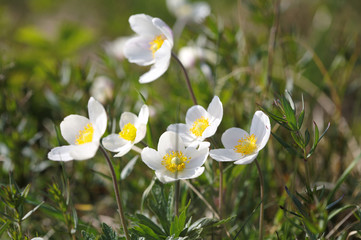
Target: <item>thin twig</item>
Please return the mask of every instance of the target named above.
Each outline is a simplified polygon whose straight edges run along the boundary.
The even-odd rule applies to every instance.
[[[179,203],[180,187],[180,180],[177,180],[175,183],[175,194],[174,192],[175,196],[175,215],[178,216],[179,216]]]
[[[260,208],[259,227],[259,239],[262,240],[263,238],[263,230],[264,212],[264,181],[262,172],[259,164],[256,158],[255,161],[259,175],[260,181],[260,195],[261,199]]]
[[[188,89],[189,92],[192,98],[194,104],[198,106],[196,98],[194,94],[193,89],[191,85],[189,77],[187,72],[184,66],[177,56],[173,52],[171,53],[173,58],[178,62],[182,69],[184,73]]]
[[[102,152],[106,159],[108,166],[109,166],[112,178],[113,186],[115,192],[116,200],[118,207],[119,211],[118,211],[120,218],[122,227],[123,227],[124,234],[127,240],[131,240],[130,239],[123,211],[122,205],[121,203],[119,190],[115,172],[113,165],[107,153],[103,147],[101,145],[100,148]]]

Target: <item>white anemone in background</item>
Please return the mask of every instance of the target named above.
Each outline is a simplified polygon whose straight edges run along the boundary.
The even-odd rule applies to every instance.
[[[261,111],[257,111],[253,117],[249,135],[245,130],[238,128],[233,127],[227,130],[223,133],[221,140],[225,148],[223,149],[215,149],[210,151],[210,156],[217,161],[235,161],[234,164],[248,164],[252,162],[257,156],[260,150],[264,148],[268,141],[270,136],[270,131],[271,127],[269,118]]]
[[[92,97],[88,100],[88,107],[89,119],[83,116],[77,115],[69,115],[61,122],[60,127],[61,133],[64,138],[70,145],[53,148],[48,154],[48,159],[56,161],[83,160],[92,158],[95,154],[99,146],[99,142],[106,129],[107,123],[107,116],[104,107]]]
[[[102,139],[102,144],[107,150],[118,153],[113,157],[122,157],[131,150],[134,144],[138,143],[145,137],[147,128],[147,124],[149,116],[149,109],[147,105],[143,105],[137,117],[134,113],[129,112],[125,112],[121,115],[119,123],[121,131],[117,134],[112,134]]]
[[[193,146],[197,147],[205,139],[214,135],[222,119],[223,115],[223,107],[221,102],[217,95],[211,101],[206,111],[201,105],[196,105],[189,108],[186,114],[186,124],[179,123],[168,126],[167,131],[177,132],[181,138],[186,146]]]
[[[103,104],[104,104],[109,100],[113,98],[113,93],[114,85],[113,81],[109,78],[105,76],[99,76],[94,79],[91,87],[90,90],[91,95],[96,99]]]
[[[130,25],[133,31],[137,33],[137,36],[131,38],[124,44],[124,56],[131,62],[143,66],[152,65],[151,69],[140,77],[139,82],[142,83],[147,83],[155,80],[165,73],[168,68],[171,56],[171,50],[173,46],[173,38],[172,31],[161,19],[152,17],[144,14],[139,14],[130,16],[129,21]]]
[[[143,162],[149,167],[154,170],[157,177],[163,183],[171,182],[180,179],[192,179],[201,175],[204,171],[204,167],[202,167],[208,156],[209,152],[209,143],[204,143],[200,144],[199,148],[189,147],[185,147],[183,142],[179,135],[173,132],[165,132],[160,137],[157,150],[147,147],[142,150],[141,155]]]
[[[123,49],[125,45],[125,44],[129,39],[129,37],[120,37],[111,42],[107,42],[104,47],[107,54],[108,54],[115,57],[116,59],[120,60],[120,61],[124,59],[124,56]]]
[[[201,23],[210,13],[210,7],[208,3],[204,2],[197,2],[191,3],[186,0],[168,0],[166,1],[168,9],[171,13],[175,15],[178,19],[189,22]]]
[[[216,54],[212,51],[201,47],[195,46],[185,46],[180,49],[179,52],[178,56],[185,68],[189,68],[194,67],[195,64],[197,60],[206,61],[210,62],[212,64],[216,64],[216,58],[217,58]]]

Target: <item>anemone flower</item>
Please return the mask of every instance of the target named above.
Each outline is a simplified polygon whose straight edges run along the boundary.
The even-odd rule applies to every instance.
[[[48,154],[48,159],[56,161],[83,160],[92,158],[95,154],[99,146],[99,142],[106,129],[107,123],[107,116],[104,107],[92,97],[88,100],[88,107],[89,119],[83,116],[77,115],[69,115],[61,122],[60,127],[61,133],[64,138],[70,145],[53,148]]]
[[[225,162],[228,161],[235,161],[234,164],[248,164],[252,162],[257,156],[260,150],[264,148],[268,141],[270,135],[270,131],[271,127],[269,118],[261,111],[256,111],[253,117],[249,135],[245,130],[238,128],[233,127],[227,130],[223,133],[221,140],[225,148],[223,149],[215,149],[210,151],[210,156],[217,161]]]
[[[158,145],[158,150],[147,147],[142,150],[141,155],[143,162],[150,168],[154,170],[157,177],[161,182],[166,183],[181,179],[192,179],[198,177],[203,173],[204,169],[203,165],[207,158],[209,153],[209,143],[201,143],[198,148],[192,147],[185,147],[183,141],[177,133],[167,131],[161,135]]]
[[[121,157],[128,153],[134,145],[139,142],[145,137],[146,133],[146,128],[149,116],[149,109],[147,105],[143,105],[137,117],[134,113],[129,112],[125,112],[121,115],[120,119],[119,124],[121,131],[117,134],[112,134],[102,139],[102,144],[107,150],[118,153],[113,157]]]
[[[177,132],[180,136],[184,142],[185,146],[192,146],[196,147],[207,138],[214,135],[222,119],[223,115],[223,107],[221,102],[217,95],[211,101],[206,111],[201,105],[196,105],[189,108],[186,114],[186,124],[179,123],[168,126],[167,131]]]
[[[190,22],[201,23],[210,13],[210,7],[208,3],[206,2],[196,2],[192,3],[187,1],[188,0],[167,0],[166,2],[168,8],[170,12],[174,14],[177,18],[186,22]]]
[[[152,65],[151,69],[140,77],[139,82],[142,83],[147,83],[155,80],[165,73],[168,68],[171,56],[171,50],[173,46],[173,38],[172,31],[161,19],[152,17],[144,14],[137,14],[131,16],[129,19],[130,26],[137,36],[131,38],[126,42],[123,50],[126,58],[131,62],[143,66]]]

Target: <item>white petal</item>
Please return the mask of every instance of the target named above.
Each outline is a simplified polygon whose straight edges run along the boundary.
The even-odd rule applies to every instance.
[[[69,146],[63,146],[54,148],[48,153],[48,157],[50,160],[57,161],[68,161],[73,160],[72,155],[71,157],[70,153],[72,149],[72,145],[67,145]]]
[[[153,41],[154,36],[137,36],[139,37],[134,37],[130,39],[125,43],[123,51],[124,55],[128,60],[129,62],[134,63],[135,63],[141,66],[145,66],[153,64],[155,62],[152,51],[150,49],[150,42]]]
[[[170,43],[171,46],[173,46],[173,36],[172,31],[168,25],[164,23],[161,19],[157,18],[153,18],[153,20],[152,20],[155,27],[157,27],[165,36]]]
[[[199,176],[204,172],[205,168],[203,167],[198,167],[200,168],[189,169],[185,169],[179,172],[178,173],[178,179],[191,179],[195,178]]]
[[[202,136],[201,136],[203,140],[214,135],[216,133],[219,123],[217,124],[212,124],[211,122],[210,126],[207,127],[202,134]]]
[[[203,148],[199,150],[196,149],[192,147],[189,147],[185,150],[184,155],[186,155],[186,156],[191,158],[190,160],[189,158],[189,163],[187,163],[185,169],[189,169],[196,168],[202,166],[207,159],[209,152],[209,148]]]
[[[147,105],[143,105],[141,108],[141,109],[138,115],[138,119],[141,124],[145,124],[146,125],[148,121],[149,117],[149,107]]]
[[[98,142],[89,142],[91,143],[87,143],[79,145],[73,145],[71,150],[70,154],[74,159],[75,160],[84,160],[89,159],[94,157],[97,151],[99,144]]]
[[[118,152],[121,150],[118,150],[124,146],[130,142],[120,137],[119,138],[119,134],[111,134],[106,137],[102,139],[102,143],[104,147],[105,148],[110,151],[114,152]]]
[[[209,105],[207,109],[207,111],[216,121],[218,125],[217,124],[217,128],[220,122],[221,122],[223,115],[223,107],[221,102],[218,96],[214,96],[214,97]]]
[[[145,73],[140,77],[139,82],[142,83],[147,83],[151,82],[155,80],[165,73],[167,70],[170,62],[171,54],[171,50],[172,46],[171,46],[169,41],[165,40],[162,45],[154,54],[154,63],[149,71]]]
[[[129,123],[130,123],[134,125],[137,123],[138,119],[137,115],[133,114],[135,113],[128,112],[124,112],[123,114],[122,112],[120,119],[119,124],[121,131],[125,125]]]
[[[203,117],[207,117],[208,115],[207,111],[201,106],[199,105],[195,105],[188,109],[188,110],[186,114],[186,124],[191,125],[198,119],[200,119],[203,115]]]
[[[258,152],[255,153],[250,155],[247,155],[239,160],[233,163],[239,165],[240,165],[252,163],[257,156],[258,154]]]
[[[146,125],[142,124],[141,126],[140,124],[137,128],[136,137],[134,140],[134,144],[138,143],[139,142],[144,139],[145,135],[146,135],[147,127]]]
[[[270,132],[271,128],[270,121],[267,115],[265,114],[261,111],[256,111],[252,120],[251,128],[250,130],[250,134],[254,134],[257,138],[257,149],[260,150],[264,148],[264,147],[267,143],[270,136]]]
[[[165,175],[160,171],[155,171],[156,176],[160,182],[161,181],[163,183],[167,183],[172,182],[178,180],[173,177],[170,177],[166,175]]]
[[[235,161],[240,159],[243,155],[240,153],[236,153],[234,150],[230,149],[213,149],[215,150],[210,150],[210,157],[217,161],[225,162],[230,161]]]
[[[97,101],[92,97],[89,99],[88,106],[89,117],[90,121],[96,126],[92,126],[98,131],[98,136],[97,136],[100,140],[100,138],[104,133],[106,129],[107,125],[107,115],[105,110],[101,103],[100,103]]]
[[[210,147],[210,143],[208,142],[203,142],[199,143],[198,151],[199,150],[200,150],[204,148],[209,148]]]
[[[237,144],[238,146],[238,140],[243,139],[241,138],[247,137],[249,136],[247,132],[245,130],[238,128],[233,127],[226,130],[222,135],[221,140],[226,149],[233,149]]]
[[[79,135],[79,131],[83,131],[87,124],[91,123],[89,119],[83,116],[77,115],[70,115],[66,117],[65,117],[63,121],[61,122],[60,127],[61,133],[65,140],[70,144],[75,144],[76,139]]]
[[[172,124],[168,126],[167,131],[171,131],[179,134],[179,135],[182,139],[185,145],[186,146],[190,146],[188,145],[193,144],[191,143],[197,139],[192,135],[191,134],[189,127],[189,125],[183,124]]]
[[[165,168],[164,167],[161,163],[162,161],[163,160],[161,155],[154,149],[147,147],[142,150],[141,155],[142,161],[150,168],[157,171],[157,170],[161,170]]]
[[[133,144],[130,142],[127,143],[127,144],[116,150],[119,152],[113,156],[115,157],[121,157],[128,153],[132,148],[134,144]]]
[[[135,32],[140,35],[154,35],[152,36],[160,35],[162,32],[156,27],[154,25],[152,21],[153,19],[154,18],[150,16],[145,14],[138,14],[130,16],[129,20],[130,26],[134,32]]]
[[[161,136],[159,140],[158,147],[158,151],[161,156],[163,156],[172,151],[180,151],[184,152],[185,149],[184,144],[180,136],[173,132],[168,131],[164,133]]]

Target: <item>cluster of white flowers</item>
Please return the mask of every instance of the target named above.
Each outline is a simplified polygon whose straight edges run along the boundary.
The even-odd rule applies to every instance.
[[[232,161],[236,164],[249,164],[256,158],[260,150],[264,148],[270,136],[270,120],[262,111],[257,111],[254,115],[249,135],[245,130],[238,128],[230,128],[223,133],[221,140],[225,148],[210,150],[210,143],[206,141],[215,134],[223,118],[223,106],[218,96],[214,96],[206,111],[201,105],[196,105],[189,108],[186,114],[185,123],[171,124],[160,137],[157,150],[147,147],[142,150],[141,157],[144,163],[154,171],[158,179],[164,183],[182,179],[191,179],[199,176],[206,170],[203,166],[209,155],[216,161]],[[138,14],[130,17],[129,21],[131,27],[138,35],[127,40],[124,44],[124,55],[129,61],[143,66],[152,65],[150,71],[142,75],[139,81],[145,83],[153,81],[162,75],[168,69],[173,43],[172,30],[162,20],[143,14]],[[63,120],[60,125],[61,134],[69,145],[54,148],[48,154],[48,158],[55,161],[85,160],[94,157],[100,144],[100,140],[106,130],[107,124],[107,114],[101,103],[91,97],[88,103],[89,118],[77,115],[70,115]],[[121,157],[128,153],[136,144],[143,140],[146,134],[149,115],[149,107],[143,104],[137,117],[134,113],[124,112],[121,116],[119,122],[120,129],[119,133],[113,133],[102,139],[102,145],[108,150],[116,153],[113,157]]]

